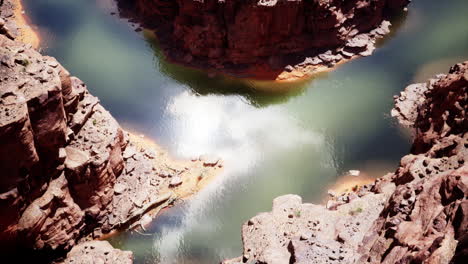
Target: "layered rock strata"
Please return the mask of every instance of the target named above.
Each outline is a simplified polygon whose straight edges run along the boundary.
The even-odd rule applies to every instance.
[[[237,76],[263,79],[292,80],[304,77],[356,56],[369,56],[375,48],[375,40],[389,33],[391,16],[403,11],[409,0],[376,0],[372,1],[362,0],[341,1],[333,0],[249,0],[245,1],[231,0],[179,0],[175,1],[159,0],[119,0],[121,14],[143,24],[144,27],[154,29],[167,56],[173,61],[191,66],[206,68],[216,72],[227,73]]]
[[[223,262],[228,263],[435,263],[464,263],[468,257],[468,199],[468,61],[454,66],[447,75],[439,75],[426,83],[410,85],[400,95],[395,97],[395,107],[391,113],[403,125],[411,128],[414,134],[414,141],[411,153],[403,157],[396,172],[381,177],[373,184],[361,187],[354,192],[344,194],[329,200],[326,206],[303,203],[300,197],[295,195],[287,195],[274,199],[272,212],[259,214],[245,223],[242,228],[243,253],[241,257]]]
[[[144,138],[130,134],[122,129],[114,118],[103,108],[98,99],[89,93],[85,84],[66,70],[53,57],[43,56],[26,44],[16,41],[14,33],[7,33],[14,24],[0,24],[0,37],[0,211],[2,215],[0,222],[0,244],[3,256],[23,250],[33,249],[37,252],[66,252],[79,242],[100,237],[112,231],[134,227],[143,215],[156,211],[180,198],[194,193],[222,166],[220,162],[208,164],[201,159],[189,161],[176,161],[170,158],[166,152]],[[19,254],[15,260],[21,262],[21,258],[29,256]],[[69,253],[75,256],[80,250]],[[152,219],[145,216],[146,223]]]

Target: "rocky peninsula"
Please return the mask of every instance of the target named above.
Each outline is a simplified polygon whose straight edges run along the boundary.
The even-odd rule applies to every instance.
[[[414,138],[411,153],[401,159],[400,166],[395,172],[381,177],[371,184],[360,187],[356,186],[355,190],[332,198],[324,205],[303,203],[301,197],[294,195],[287,195],[275,198],[271,212],[259,214],[246,222],[242,228],[243,253],[241,257],[224,261],[225,264],[244,263],[429,263],[437,264],[447,263],[464,263],[468,257],[468,118],[468,61],[453,66],[447,74],[441,74],[425,83],[409,85],[400,95],[395,97],[395,107],[391,113],[402,125],[411,128]]]
[[[121,15],[135,22],[140,23],[143,27],[154,31],[167,57],[174,62],[223,74],[227,74],[237,77],[283,81],[293,81],[328,70],[338,64],[356,57],[371,55],[376,45],[376,40],[390,33],[391,18],[402,13],[410,0],[376,0],[372,1],[358,0],[345,1],[325,0],[306,1],[302,0],[252,0],[242,1],[208,0],[179,0],[175,1],[159,0],[118,0]]]

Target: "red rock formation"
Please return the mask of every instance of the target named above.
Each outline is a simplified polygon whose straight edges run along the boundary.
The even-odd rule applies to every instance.
[[[73,248],[67,255],[66,259],[57,264],[87,264],[91,263],[114,264],[129,264],[133,263],[133,254],[129,251],[122,251],[114,249],[107,241],[90,241],[81,244]]]
[[[17,253],[26,250],[30,253],[43,254],[51,257],[63,253],[84,240],[97,238],[115,229],[126,228],[138,222],[141,216],[155,208],[166,206],[179,195],[196,190],[203,172],[213,174],[217,168],[205,166],[203,161],[185,162],[176,162],[168,158],[165,152],[152,145],[140,143],[137,138],[122,130],[116,120],[99,104],[99,100],[90,94],[82,81],[74,77],[53,58],[41,55],[28,45],[15,41],[15,34],[10,31],[14,26],[14,18],[8,17],[8,24],[0,16],[0,211],[2,215],[0,219],[0,258],[5,259],[5,255],[13,254],[17,263],[24,260],[18,257],[35,259],[35,255]],[[11,0],[0,6],[0,15],[4,15],[4,6],[11,7]],[[145,217],[146,222],[152,218]]]
[[[41,249],[48,247],[52,249],[63,247],[67,249],[74,245],[75,241],[79,236],[80,231],[84,224],[84,214],[79,206],[73,200],[69,191],[67,180],[63,174],[56,179],[51,180],[45,193],[39,198],[35,200],[26,208],[18,222],[17,227],[18,231],[25,239],[25,243],[33,245],[34,248]]]
[[[246,75],[259,78],[277,78],[279,74],[285,70],[289,72],[293,71],[309,74],[319,66],[331,66],[345,58],[349,58],[355,55],[369,55],[374,48],[375,39],[388,33],[389,19],[392,14],[403,11],[409,0],[379,0],[373,1],[355,0],[347,1],[325,0],[302,1],[272,0],[249,0],[245,1],[223,0],[206,0],[202,1],[188,0],[169,1],[165,0],[120,0],[123,14],[141,22],[146,26],[155,28],[169,58],[175,61],[194,66],[211,68],[223,72]],[[133,14],[127,14],[132,2],[133,4]]]
[[[244,246],[243,256],[224,263],[411,263],[464,263],[468,257],[468,199],[468,62],[453,66],[448,75],[441,75],[423,84],[410,85],[396,99],[392,115],[398,118],[401,124],[412,128],[415,137],[412,152],[401,159],[400,166],[395,173],[386,175],[371,185],[363,187],[356,192],[345,194],[328,201],[327,207],[302,203],[300,197],[292,195],[280,197],[274,200],[272,212],[259,214],[242,226],[242,238]]]
[[[21,242],[39,249],[47,248],[54,249],[59,248],[66,249],[74,245],[84,224],[84,214],[96,220],[100,212],[104,213],[113,196],[113,184],[124,167],[121,152],[127,143],[123,140],[123,132],[113,118],[98,104],[98,100],[90,95],[83,84],[59,65],[55,59],[43,56],[24,45],[0,35],[1,78],[0,129],[0,166],[2,173],[0,183],[2,196],[1,211],[9,211],[10,207],[15,208],[11,216],[0,224],[1,243],[7,242],[4,236],[16,230],[19,236],[26,238]],[[76,154],[80,149],[87,154],[85,164],[77,165]],[[90,119],[100,121],[94,124]],[[84,170],[77,173],[77,167]]]
[[[361,260],[373,263],[395,263],[399,261],[434,263],[447,263],[468,257],[466,250],[468,242],[466,235],[468,231],[466,209],[468,205],[467,197],[468,191],[468,62],[453,66],[448,75],[442,75],[428,81],[428,83],[409,86],[396,100],[396,106],[393,113],[401,122],[414,128],[415,136],[412,153],[404,157],[396,173],[387,179],[396,184],[397,188],[362,244],[359,250],[363,255]],[[383,184],[376,184],[377,188]]]

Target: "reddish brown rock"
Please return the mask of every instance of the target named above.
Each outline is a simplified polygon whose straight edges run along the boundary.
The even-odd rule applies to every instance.
[[[25,239],[24,243],[32,244],[35,249],[42,249],[46,248],[53,249],[68,249],[72,247],[79,236],[80,231],[84,224],[84,215],[81,209],[74,201],[70,194],[67,181],[63,174],[56,179],[50,181],[47,191],[39,198],[35,200],[26,208],[18,222],[18,231]]]
[[[448,75],[440,75],[435,79],[430,79],[427,83],[410,85],[395,101],[396,106],[391,115],[397,116],[403,125],[415,127],[415,140],[412,152],[417,153],[421,153],[426,151],[431,147],[441,138],[447,137],[452,134],[456,135],[466,133],[468,126],[467,114],[468,110],[468,70],[467,62],[452,67]]]
[[[114,248],[106,241],[88,241],[80,244],[74,247],[67,255],[66,259],[61,262],[56,263],[59,264],[87,264],[91,263],[114,264],[129,264],[133,263],[133,256],[132,252],[128,251],[122,251]]]
[[[0,240],[2,244],[12,240],[20,243],[27,247],[42,249],[69,249],[81,235],[84,224],[83,217],[85,213],[95,221],[108,211],[107,207],[112,199],[114,181],[123,169],[124,165],[121,153],[126,144],[123,138],[123,133],[115,120],[98,104],[98,100],[89,94],[84,84],[76,78],[71,76],[55,59],[41,55],[28,46],[12,40],[0,34],[0,99],[0,169],[2,173],[0,180],[0,210],[8,216],[3,217],[0,226]]]
[[[57,177],[62,173],[56,169],[61,163],[63,158],[61,150],[66,141],[66,122],[61,91],[61,82],[59,76],[56,61],[50,58],[40,56],[37,52],[22,44],[13,41],[4,36],[0,35],[0,103],[0,169],[2,173],[0,180],[0,191],[1,195],[0,209],[8,215],[1,220],[0,229],[1,244],[9,242],[11,237],[15,237],[15,226],[26,206],[39,197],[46,191],[49,180]]]
[[[3,216],[0,220],[0,235],[1,259],[13,257],[15,262],[41,261],[55,259],[70,250],[77,242],[99,238],[113,230],[131,228],[149,223],[152,219],[147,213],[151,211],[154,216],[158,211],[173,202],[177,197],[191,194],[197,190],[201,173],[214,172],[217,167],[203,168],[203,162],[176,162],[155,145],[124,132],[114,118],[100,104],[98,99],[89,93],[85,84],[62,67],[54,58],[43,56],[29,46],[14,40],[14,34],[5,35],[10,29],[0,22],[0,57],[0,211]],[[81,254],[89,254],[106,263],[131,263],[131,255],[115,250],[110,252],[105,244],[105,251],[88,251],[79,246],[70,252],[70,261],[88,263],[90,258]],[[176,178],[185,179],[189,186],[182,184],[169,187]]]
[[[468,122],[467,118],[468,102],[468,62],[453,66],[448,75],[441,75],[425,84],[409,85],[396,100],[392,115],[398,118],[401,124],[410,127],[414,133],[414,141],[411,153],[401,159],[400,167],[394,173],[386,175],[371,185],[363,187],[355,192],[335,197],[324,206],[308,204],[302,204],[300,197],[289,195],[274,199],[272,212],[259,214],[243,225],[242,234],[244,248],[242,257],[226,261],[223,263],[431,263],[436,264],[447,263],[464,263],[468,257],[468,200]]]
[[[361,260],[373,263],[394,263],[400,261],[434,263],[448,263],[468,257],[466,250],[467,241],[466,208],[468,189],[468,124],[467,116],[468,104],[468,61],[451,67],[449,74],[429,80],[426,84],[410,85],[396,100],[396,106],[392,113],[404,124],[413,128],[415,138],[411,154],[404,157],[399,168],[395,174],[386,179],[397,184],[397,188],[370,232],[363,241],[359,251],[362,255]]]
[[[64,148],[67,144],[68,126],[67,114],[71,114],[78,109],[69,106],[71,101],[76,99],[72,94],[76,92],[71,84],[69,74],[52,58],[42,56],[28,46],[9,39],[0,34],[0,72],[2,77],[0,81],[0,138],[0,169],[3,175],[0,179],[1,193],[0,209],[9,215],[2,220],[0,227],[0,241],[13,247],[16,243],[8,244],[12,240],[25,246],[40,249],[67,249],[73,246],[83,227],[83,211],[76,203],[70,192],[69,177],[65,177],[63,170],[67,152]]]
[[[0,223],[0,242],[6,245],[11,241],[16,242],[8,245],[14,247],[15,243],[19,243],[27,248],[46,249],[69,249],[81,237],[107,221],[107,217],[113,209],[114,185],[125,166],[122,153],[128,142],[123,131],[115,120],[99,103],[98,99],[89,94],[84,84],[78,79],[70,75],[55,59],[41,55],[30,47],[0,35],[0,71],[1,75],[0,84],[0,168],[2,175],[0,179],[0,211],[7,214]],[[146,200],[151,192],[140,192],[142,201]],[[165,186],[151,186],[156,190]],[[131,192],[120,196],[132,196]],[[131,216],[126,214],[123,218]]]
[[[147,27],[154,28],[161,43],[169,58],[177,62],[199,67],[205,67],[228,73],[252,77],[273,79],[289,77],[279,75],[283,72],[300,72],[307,75],[313,72],[315,68],[309,61],[316,60],[315,66],[331,66],[343,59],[342,53],[347,57],[369,55],[374,48],[375,39],[388,33],[389,21],[392,14],[402,11],[409,1],[405,0],[379,0],[373,1],[353,0],[349,1],[319,0],[306,1],[302,0],[252,0],[242,1],[206,0],[202,1],[190,0],[167,1],[163,0],[120,0],[121,14],[143,23]]]
[[[22,102],[17,101],[15,95],[3,95],[0,107],[0,154],[2,158],[0,161],[0,165],[3,174],[8,177],[2,177],[0,183],[1,193],[5,192],[16,186],[18,182],[26,176],[24,171],[19,171],[18,168],[22,168],[26,169],[30,168],[39,161],[39,158],[34,143],[34,137],[25,100]],[[6,102],[9,97],[15,100],[10,103]],[[16,138],[13,142],[12,138]]]
[[[23,45],[13,44],[14,42],[1,35],[0,42],[1,70],[1,89],[2,127],[0,133],[5,138],[0,142],[2,151],[5,155],[1,162],[6,168],[9,177],[4,177],[5,179],[18,182],[25,179],[28,174],[35,178],[30,181],[40,181],[35,174],[40,169],[47,171],[56,166],[59,155],[58,149],[65,144],[66,136],[66,122],[61,93],[61,82],[57,75],[58,70],[48,64],[56,60],[40,56],[34,51]],[[39,158],[41,162],[41,168],[33,168]],[[6,137],[20,139],[14,143]]]
[[[122,155],[122,151],[126,145],[122,130],[110,114],[100,105],[96,105],[93,109],[87,120],[66,149],[68,155],[65,161],[65,172],[71,183],[71,189],[76,201],[85,212],[94,219],[101,217],[106,213],[106,209],[111,201],[114,194],[113,187],[117,178],[122,172],[124,165]]]

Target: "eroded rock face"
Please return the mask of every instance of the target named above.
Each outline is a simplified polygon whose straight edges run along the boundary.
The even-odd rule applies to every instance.
[[[107,213],[106,209],[112,200],[114,193],[113,187],[117,178],[121,173],[124,167],[122,152],[127,143],[122,130],[112,116],[99,104],[93,108],[93,113],[75,136],[75,137],[65,149],[68,157],[65,161],[65,172],[71,182],[71,189],[76,202],[94,219],[98,219]],[[88,190],[93,190],[92,194]]]
[[[78,243],[102,237],[113,230],[131,228],[151,222],[152,218],[145,213],[157,211],[175,201],[178,196],[184,196],[196,191],[203,174],[214,171],[219,167],[214,164],[207,165],[201,160],[189,162],[175,161],[169,158],[166,152],[122,130],[116,120],[100,104],[98,99],[89,93],[85,84],[62,67],[54,58],[43,56],[29,46],[14,40],[14,17],[8,17],[8,25],[0,21],[0,210],[0,242],[2,259],[14,258],[14,262],[45,261],[58,257],[74,247],[65,263],[77,262],[88,263],[90,258],[107,263],[131,263],[131,254],[109,249],[110,245],[74,246]],[[10,0],[4,0],[0,15],[9,14],[2,9],[13,5]]]
[[[120,0],[121,13],[143,24],[147,27],[155,28],[159,39],[169,58],[177,62],[194,66],[211,68],[220,71],[252,77],[274,79],[298,78],[311,73],[319,66],[331,66],[344,59],[358,55],[365,56],[370,54],[374,48],[375,39],[389,33],[389,19],[391,15],[402,11],[410,0],[377,0],[373,1],[355,0],[346,1],[326,0],[249,0],[245,1],[233,0],[179,0],[175,1],[159,0]]]
[[[20,33],[15,21],[15,16],[14,11],[15,5],[13,1],[7,0],[5,0],[0,2],[0,34],[4,34],[12,39],[19,37]]]
[[[173,161],[165,151],[124,131],[110,113],[104,109],[97,98],[91,95],[82,81],[74,77],[53,58],[41,55],[30,46],[15,40],[15,34],[9,31],[14,25],[14,18],[8,17],[10,27],[0,21],[0,211],[2,215],[0,219],[0,256],[3,260],[13,256],[15,262],[44,261],[43,255],[50,259],[60,257],[78,243],[99,238],[114,230],[130,228],[150,222],[152,218],[148,215],[140,221],[141,217],[152,210],[159,210],[173,202],[177,198],[197,191],[202,174],[215,171],[219,166],[209,166],[200,161]],[[110,245],[92,246],[100,250],[84,250],[81,244],[70,252],[68,263],[75,262],[79,255],[85,254],[81,263],[87,263],[91,256],[107,263],[130,263],[131,254],[109,249]],[[13,2],[6,0],[1,10],[6,6],[11,7]],[[8,13],[1,11],[0,17]]]
[[[300,197],[291,194],[274,199],[272,212],[259,214],[242,226],[242,238],[244,246],[243,256],[224,263],[435,263],[462,263],[468,256],[468,216],[467,212],[468,178],[468,122],[467,118],[468,102],[468,62],[453,66],[448,75],[440,75],[424,84],[409,85],[395,100],[395,107],[392,111],[392,115],[398,118],[400,123],[411,128],[414,133],[414,143],[411,153],[401,159],[400,167],[395,172],[384,176],[371,185],[362,187],[355,192],[342,195],[331,200],[324,206],[302,203]]]
[[[90,95],[83,83],[68,73],[55,59],[41,55],[28,46],[9,39],[5,35],[0,35],[0,73],[1,79],[0,102],[0,166],[2,173],[0,180],[2,199],[1,208],[2,212],[12,210],[12,216],[1,222],[0,232],[3,242],[9,241],[3,237],[17,233],[21,242],[39,249],[67,249],[73,246],[83,227],[85,215],[92,219],[97,219],[100,213],[105,213],[107,206],[112,199],[114,182],[124,167],[121,152],[126,144],[123,139],[123,132],[113,118],[98,104],[98,100]]]
[[[412,85],[406,88],[395,101],[396,107],[392,111],[392,115],[396,116],[403,125],[410,126],[415,129],[415,140],[412,152],[418,154],[427,151],[443,138],[453,135],[461,135],[467,132],[468,122],[466,117],[468,100],[467,95],[468,77],[467,62],[456,65],[452,67],[447,75],[441,74],[425,83]]]
[[[67,181],[63,174],[50,182],[46,192],[39,198],[35,200],[26,208],[18,222],[18,231],[23,238],[35,248],[40,249],[47,247],[54,249],[61,247],[67,249],[73,246],[76,240],[79,236],[79,233],[84,224],[84,214],[78,205],[74,201],[70,194]]]
[[[415,138],[411,154],[402,158],[400,167],[395,174],[386,179],[398,186],[370,232],[363,241],[359,250],[363,255],[361,260],[373,263],[392,263],[400,261],[410,261],[430,263],[447,263],[468,257],[466,250],[467,244],[467,216],[466,212],[468,189],[468,121],[467,117],[468,105],[468,61],[451,67],[449,74],[429,80],[426,84],[410,85],[396,100],[396,106],[393,112],[401,122],[414,128]],[[407,111],[416,112],[416,116]],[[376,184],[377,188],[383,184]],[[412,100],[417,97],[421,99]]]

